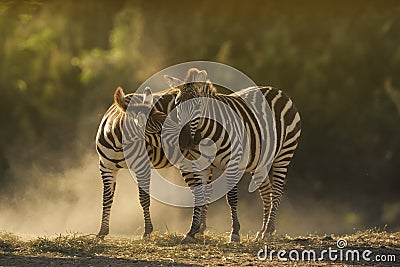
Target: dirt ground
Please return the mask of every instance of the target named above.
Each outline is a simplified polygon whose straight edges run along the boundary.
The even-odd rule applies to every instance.
[[[262,241],[253,241],[251,237],[242,237],[241,243],[229,243],[227,235],[219,235],[208,233],[203,236],[199,236],[196,244],[180,244],[183,235],[154,233],[149,239],[143,240],[132,238],[110,236],[102,241],[91,235],[72,234],[53,237],[35,237],[28,240],[6,232],[0,232],[0,266],[143,266],[400,266],[400,233],[390,233],[370,230],[343,236],[326,236],[312,235],[295,237],[285,236],[274,236]],[[296,260],[296,250],[301,257],[303,250],[314,250],[317,256],[317,260]],[[346,260],[345,256],[348,250],[359,251],[361,260]],[[337,260],[329,259],[328,253],[322,254],[323,250],[329,251],[329,249],[336,250]],[[287,258],[287,261],[280,260],[277,254],[279,250],[285,250],[286,254],[280,258]],[[338,248],[339,240],[345,242],[342,249]],[[368,261],[361,257],[366,250]],[[268,252],[267,256],[263,259],[265,248]],[[343,260],[339,259],[341,250]],[[293,257],[289,257],[289,251]],[[269,258],[272,252],[272,260]]]

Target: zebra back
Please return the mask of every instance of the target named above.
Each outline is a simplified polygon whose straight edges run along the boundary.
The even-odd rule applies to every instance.
[[[295,106],[290,98],[280,90],[272,87],[251,87],[228,95],[217,93],[211,82],[207,80],[200,85],[196,84],[189,84],[178,87],[179,91],[179,103],[201,97],[205,97],[214,99],[230,107],[241,119],[244,125],[248,138],[243,143],[249,157],[246,171],[254,171],[261,160],[263,165],[270,163],[274,160],[285,146],[290,145],[297,145],[297,140],[300,136],[301,128],[300,116]],[[190,121],[192,144],[198,144],[201,138],[211,138],[218,147],[218,156],[214,162],[217,167],[224,168],[229,160],[232,151],[230,144],[232,137],[227,136],[226,124],[232,120],[229,116],[225,116],[223,125],[210,118],[217,114],[220,118],[225,112],[223,108],[214,106],[205,108],[198,105],[196,101],[192,101],[183,109],[178,109],[178,121],[184,117]],[[266,153],[262,150],[263,142],[268,142],[269,149],[273,149],[273,155]],[[189,70],[188,75],[193,76],[193,72],[198,73],[198,71]],[[268,130],[272,130],[272,134],[268,134]],[[275,138],[271,141],[267,138]],[[267,102],[268,106],[262,103]]]

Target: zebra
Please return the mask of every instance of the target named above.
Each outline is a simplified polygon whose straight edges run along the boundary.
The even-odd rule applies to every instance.
[[[96,147],[99,157],[99,164],[103,185],[103,206],[101,226],[97,236],[102,240],[109,232],[109,220],[116,184],[116,175],[120,169],[129,168],[135,172],[139,188],[139,199],[143,210],[145,223],[144,228],[143,238],[148,237],[153,230],[149,209],[150,205],[149,189],[150,181],[150,168],[162,169],[174,166],[181,162],[183,157],[187,157],[187,150],[182,150],[181,154],[175,153],[176,147],[163,147],[160,139],[161,129],[167,116],[175,106],[175,100],[178,90],[168,90],[157,93],[154,97],[149,87],[145,89],[144,94],[125,94],[119,86],[114,92],[114,102],[102,118],[96,137]],[[179,142],[182,147],[186,147],[190,139],[190,127],[183,127],[182,132],[179,137]],[[198,233],[202,234],[206,228],[206,221],[207,205],[204,205],[201,211],[200,229]],[[193,173],[181,173],[190,188],[194,188],[193,179]],[[130,159],[135,159],[129,167],[126,162]],[[211,175],[209,175],[207,183],[211,183]],[[124,120],[126,116],[131,116],[131,119]],[[169,151],[170,157],[165,156]],[[129,159],[125,158],[125,155],[129,155]],[[157,97],[157,101],[152,100]],[[127,123],[124,128],[123,123]],[[126,142],[124,147],[124,137]]]
[[[236,112],[246,126],[246,131],[249,143],[244,143],[244,148],[250,151],[249,157],[245,171],[251,173],[254,181],[259,185],[259,190],[263,205],[263,221],[261,229],[257,232],[256,239],[262,239],[271,234],[275,233],[275,220],[286,180],[287,170],[296,149],[301,132],[301,122],[299,113],[290,98],[277,88],[267,86],[259,87],[251,87],[232,94],[226,95],[218,93],[212,83],[208,80],[206,72],[193,68],[188,71],[185,82],[175,77],[165,76],[171,88],[177,88],[179,92],[175,100],[178,108],[185,101],[204,97],[217,100],[227,105]],[[177,109],[178,124],[184,117],[190,119],[190,132],[193,139],[188,142],[191,153],[196,157],[198,143],[201,138],[209,138],[218,146],[217,155],[213,162],[213,166],[222,169],[226,168],[227,161],[232,153],[228,148],[230,142],[237,142],[237,136],[227,138],[227,132],[214,120],[206,118],[199,119],[201,115],[225,114],[219,107],[201,106],[198,101],[191,101],[185,107]],[[272,129],[276,140],[272,159],[266,158],[268,153],[262,153],[261,147],[263,142],[261,132],[267,129],[261,129],[260,125],[268,126],[268,110],[258,109],[256,115],[262,122],[256,120],[248,104],[255,106],[261,101],[255,97],[262,94],[270,107],[274,121]],[[227,199],[231,209],[232,224],[231,241],[239,241],[240,224],[237,215],[237,187],[236,185],[227,193]],[[198,231],[200,223],[199,211],[195,209],[191,227],[191,231],[185,237],[190,240],[194,240],[194,234]],[[225,117],[226,121],[231,118]],[[272,169],[268,172],[270,165]]]
[[[185,148],[188,149],[188,158],[193,162],[188,170],[181,170],[182,176],[187,180],[186,176],[191,176],[192,189],[194,197],[195,205],[193,212],[192,224],[190,229],[183,241],[187,243],[195,242],[195,235],[202,226],[201,221],[206,214],[202,211],[206,211],[209,202],[211,188],[209,184],[211,180],[213,170],[211,165],[205,168],[198,166],[195,160],[199,158],[200,154],[200,150],[194,146],[193,140],[190,140]],[[227,176],[226,181],[226,185],[228,189],[227,200],[231,208],[231,212],[233,225],[232,227],[236,231],[232,231],[230,238],[231,242],[241,241],[239,234],[236,230],[240,228],[239,222],[237,218],[236,206],[237,200],[237,185],[239,173],[243,173],[244,169],[240,164],[242,156],[242,151],[238,150],[230,155],[229,161],[225,160],[228,158],[219,159],[219,166],[225,167]],[[180,124],[184,124],[188,121],[190,128],[190,132],[198,145],[200,140],[197,128],[201,116],[190,116],[194,113],[200,113],[202,109],[200,106],[201,102],[196,97],[192,97],[188,94],[183,93],[180,89],[176,99],[177,119]],[[202,86],[202,81],[206,79],[206,71],[200,71],[195,70],[189,70],[187,76],[183,82],[173,77],[165,76],[171,85],[171,80],[175,83],[184,84],[183,86]],[[230,121],[234,124],[225,126],[231,130],[229,135],[232,135],[232,130],[237,130],[241,127],[234,121],[241,121],[237,119]],[[230,139],[232,147],[242,147],[241,137],[240,138]],[[182,109],[181,104],[185,104],[184,102],[189,99],[193,101],[193,105],[190,105]],[[225,110],[229,117],[234,117],[234,113],[229,114],[229,111]],[[188,117],[189,114],[191,120],[183,120],[183,117]],[[212,163],[210,160],[206,163]],[[245,129],[241,128],[242,132]],[[225,163],[221,164],[222,160]]]
[[[173,109],[176,95],[176,91],[172,90],[160,93],[157,101],[152,110],[153,102],[153,96],[147,87],[143,94],[129,94],[125,95],[122,88],[118,87],[115,91],[114,96],[114,102],[106,112],[101,120],[96,137],[96,147],[99,157],[99,167],[103,184],[103,194],[102,219],[98,237],[102,239],[109,233],[109,223],[110,213],[116,186],[116,176],[119,170],[128,167],[135,172],[139,188],[139,197],[143,212],[145,224],[143,237],[148,237],[153,230],[149,209],[150,205],[149,189],[150,181],[150,168],[165,168],[173,165],[165,156],[161,147],[157,147],[150,145],[159,142],[159,134],[161,130],[162,123],[166,115]],[[131,166],[127,166],[126,155],[136,160],[131,161]],[[127,115],[132,116],[132,120],[123,120]],[[150,115],[148,119],[143,115],[150,112]],[[124,123],[127,123],[126,127],[122,127]],[[128,107],[133,108],[127,112]],[[126,142],[125,147],[123,142]],[[129,105],[130,102],[134,104]]]

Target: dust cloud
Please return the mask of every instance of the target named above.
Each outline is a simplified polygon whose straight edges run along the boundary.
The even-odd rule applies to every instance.
[[[98,165],[98,159],[96,153],[90,153],[84,158],[84,162],[77,168],[73,168],[60,173],[51,174],[44,171],[35,169],[19,171],[15,171],[17,175],[29,175],[34,183],[30,185],[28,189],[23,192],[18,192],[9,197],[11,206],[4,202],[0,204],[0,229],[25,235],[35,235],[42,234],[49,235],[72,232],[95,234],[99,230],[101,219],[102,195],[102,183]],[[118,173],[116,191],[111,215],[110,226],[111,234],[124,235],[141,234],[143,222],[142,211],[139,204],[137,186],[127,170],[123,170]],[[185,224],[179,222],[182,213],[181,209],[165,206],[153,200],[151,206],[153,219],[157,229],[164,232],[166,228],[176,231]],[[186,210],[190,216],[190,209]]]
[[[84,161],[77,167],[62,172],[50,173],[39,169],[15,170],[16,175],[29,176],[33,182],[23,188],[23,192],[17,191],[0,204],[0,229],[22,235],[51,235],[71,233],[97,234],[100,226],[102,201],[102,183],[98,167],[98,159],[95,153],[90,152],[84,157]],[[278,233],[294,235],[318,232],[338,232],[343,231],[343,223],[332,223],[335,219],[334,215],[315,202],[309,201],[308,204],[291,201],[290,196],[285,195],[278,213],[277,224]],[[110,234],[139,237],[143,231],[143,217],[138,198],[138,187],[127,170],[122,170],[118,173],[116,192],[111,214],[110,227]],[[191,208],[177,208],[152,200],[151,205],[151,214],[155,230],[162,232],[184,233],[189,229],[192,212]],[[242,235],[253,235],[261,228],[262,216],[262,207],[258,192],[253,193],[249,196],[245,196],[249,180],[245,178],[240,181],[239,209],[238,209]],[[224,198],[210,205],[208,220],[208,231],[219,233],[229,232],[231,226],[229,208]],[[169,177],[174,177],[173,182],[183,184],[182,179],[178,172],[171,168],[164,171]],[[353,224],[357,228],[357,220]]]

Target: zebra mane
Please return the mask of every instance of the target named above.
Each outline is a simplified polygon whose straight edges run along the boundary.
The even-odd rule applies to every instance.
[[[216,87],[212,84],[210,80],[207,80],[206,84],[207,85],[203,87],[203,90],[205,90],[206,95],[211,96],[209,95],[214,95],[218,92],[217,91]]]
[[[131,93],[125,94],[122,88],[118,87],[115,91],[114,96],[114,102],[117,107],[122,111],[125,112],[129,105],[132,98],[138,98],[138,103],[140,102],[139,98],[143,98],[143,94]],[[159,92],[155,92],[153,93],[154,101],[156,102],[165,95],[175,98],[178,93],[179,93],[179,89],[175,88],[171,88]]]
[[[213,95],[217,92],[216,89],[207,77],[207,72],[204,70],[201,71],[196,68],[193,68],[189,69],[186,76],[184,80],[184,84],[180,87],[181,94],[186,94],[191,95],[195,97],[198,96],[202,97]]]
[[[169,88],[167,89],[162,91],[154,92],[152,93],[155,100],[162,97],[164,95],[168,95],[175,96],[178,94],[179,90],[178,88]],[[142,97],[142,94],[134,93],[129,93],[125,95],[125,100],[129,105],[129,103],[133,97],[138,96]],[[157,102],[156,100],[155,102]]]

